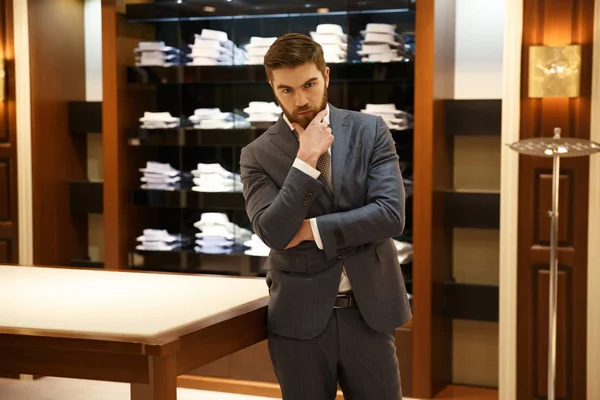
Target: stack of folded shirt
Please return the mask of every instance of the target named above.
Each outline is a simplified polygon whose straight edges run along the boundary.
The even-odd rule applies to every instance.
[[[191,51],[187,56],[192,61],[188,61],[187,65],[205,66],[216,65],[243,65],[246,61],[246,53],[235,45],[228,37],[226,32],[219,31],[208,29],[203,29],[201,34],[195,34],[195,39],[194,44],[190,45]]]
[[[247,53],[246,65],[262,65],[264,62],[264,57],[272,44],[274,43],[277,38],[275,37],[251,37],[250,41],[251,42],[244,47]]]
[[[361,62],[384,62],[405,61],[404,53],[405,51],[404,44],[400,36],[395,31],[395,25],[376,23],[367,23],[366,30],[360,31],[364,38],[361,42],[363,48],[357,52],[361,56],[365,56],[361,58]]]
[[[282,112],[281,108],[273,102],[251,101],[248,107],[243,110],[243,111],[250,116],[245,120],[252,123],[259,122],[276,122],[278,119]]]
[[[249,247],[249,249],[244,251],[244,254],[254,256],[263,257],[267,257],[270,253],[270,249],[256,234],[252,234],[251,240],[244,242],[244,246]]]
[[[170,251],[179,248],[184,244],[184,240],[182,236],[169,234],[166,230],[144,229],[143,231],[143,235],[137,238],[137,241],[142,243],[135,247],[139,250],[152,251]]]
[[[140,127],[143,129],[165,129],[176,128],[180,126],[180,118],[174,117],[168,112],[144,112],[144,116],[138,119],[142,123]]]
[[[348,58],[347,56],[348,52],[348,36],[343,32],[343,28],[339,25],[333,24],[319,24],[317,27],[315,32],[310,32],[312,39],[321,45],[323,50],[326,63],[339,63],[346,62]]]
[[[241,179],[239,174],[235,174],[223,168],[219,163],[207,164],[197,163],[197,169],[192,171],[194,186],[192,188],[193,191],[204,192],[240,192],[242,189]]]
[[[245,129],[250,127],[251,123],[245,120],[244,116],[238,113],[227,112],[223,112],[218,108],[201,108],[195,110],[194,115],[190,116],[190,120],[194,125],[194,129]]]
[[[180,50],[173,47],[166,46],[164,42],[140,42],[134,50],[136,58],[135,66],[160,66],[167,67],[179,64]]]
[[[386,123],[389,129],[398,130],[403,130],[412,129],[413,125],[413,116],[403,110],[397,110],[394,104],[367,104],[365,109],[360,112],[381,116]]]
[[[241,227],[229,221],[227,215],[222,213],[203,213],[200,220],[193,225],[202,232],[196,234],[195,251],[210,254],[230,254],[237,251],[241,248],[243,243],[249,240],[252,236],[252,232]]]
[[[161,163],[152,161],[148,161],[145,168],[141,168],[140,171],[144,174],[141,178],[142,183],[141,188],[148,190],[174,190],[178,188],[178,184],[181,180],[180,171],[174,168],[169,163]]]

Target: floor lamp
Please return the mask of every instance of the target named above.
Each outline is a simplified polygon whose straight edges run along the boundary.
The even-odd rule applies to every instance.
[[[554,128],[554,134],[553,138],[543,137],[524,139],[508,145],[512,150],[524,155],[553,158],[552,191],[552,206],[548,214],[551,219],[550,237],[551,245],[550,261],[548,347],[548,363],[547,400],[555,400],[556,342],[557,320],[557,284],[558,262],[557,256],[558,240],[558,220],[560,159],[564,157],[581,157],[600,152],[600,144],[585,139],[573,138],[561,138],[561,128]],[[530,46],[529,51],[529,98],[542,98],[557,97],[568,98],[579,97],[581,54],[581,46],[577,45],[567,46]]]
[[[557,258],[558,236],[559,177],[560,173],[560,157],[578,157],[587,156],[600,151],[600,144],[583,139],[560,137],[561,128],[555,128],[553,138],[535,138],[522,140],[509,145],[510,148],[521,154],[542,157],[551,157],[553,161],[552,188],[552,209],[547,213],[551,219],[551,230],[550,234],[551,248],[550,260],[549,314],[548,347],[548,400],[555,400],[556,341],[557,321],[557,284],[558,262]]]

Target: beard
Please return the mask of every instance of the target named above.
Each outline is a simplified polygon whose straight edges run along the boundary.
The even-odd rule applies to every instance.
[[[328,100],[327,90],[325,88],[323,95],[321,99],[321,103],[317,106],[308,105],[303,107],[297,108],[295,110],[291,111],[285,108],[279,100],[279,104],[290,123],[297,123],[305,129],[312,121],[318,113],[326,108]],[[309,111],[311,112],[305,114],[299,115],[299,113]]]

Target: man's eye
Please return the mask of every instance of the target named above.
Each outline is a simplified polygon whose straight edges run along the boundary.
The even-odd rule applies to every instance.
[[[291,93],[292,89],[286,88],[288,89],[284,89],[283,92],[283,93],[287,94]]]
[[[311,88],[310,87],[314,86],[314,83],[312,82],[308,83],[304,86],[307,88]]]

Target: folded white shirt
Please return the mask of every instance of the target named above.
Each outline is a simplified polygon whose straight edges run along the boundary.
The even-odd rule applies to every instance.
[[[142,236],[137,237],[137,241],[146,243],[147,242],[157,242],[172,243],[177,241],[181,241],[181,235],[174,235],[170,234],[167,230],[145,229],[144,228]]]
[[[217,224],[224,225],[229,225],[230,223],[227,213],[208,212],[204,212],[206,213],[202,213],[200,219],[196,224],[206,224],[213,225]]]
[[[172,177],[179,175],[180,171],[174,168],[168,163],[161,163],[153,161],[148,161],[145,168],[138,169],[141,172],[151,174],[160,174]]]

